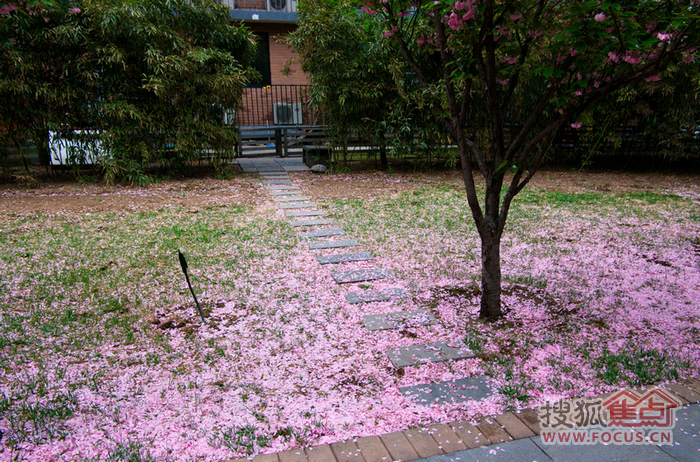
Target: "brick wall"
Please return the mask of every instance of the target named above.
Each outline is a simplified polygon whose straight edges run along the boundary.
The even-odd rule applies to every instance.
[[[308,78],[301,70],[299,63],[295,62],[290,68],[290,73],[285,76],[282,72],[285,64],[288,60],[296,55],[286,42],[286,35],[295,29],[296,25],[278,24],[246,24],[253,32],[267,32],[269,35],[271,78],[271,85],[308,85]]]

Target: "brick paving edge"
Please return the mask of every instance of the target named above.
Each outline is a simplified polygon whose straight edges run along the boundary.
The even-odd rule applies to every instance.
[[[383,435],[355,438],[350,440],[304,448],[298,448],[278,453],[258,455],[252,458],[252,462],[344,462],[350,460],[357,462],[387,462],[396,461],[405,462],[508,441],[533,437],[540,433],[538,415],[532,408],[497,415],[482,417],[475,426],[467,421],[454,422],[404,430]],[[685,405],[700,403],[700,375],[695,377],[657,385],[671,392]],[[229,459],[229,462],[243,462],[251,460],[246,458]]]

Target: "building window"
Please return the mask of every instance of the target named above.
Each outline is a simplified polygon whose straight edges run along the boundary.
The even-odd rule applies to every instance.
[[[258,45],[257,54],[253,63],[253,68],[259,72],[261,76],[260,80],[251,84],[250,87],[262,87],[271,85],[271,73],[270,58],[269,37],[269,33],[259,32],[254,33],[258,38]]]

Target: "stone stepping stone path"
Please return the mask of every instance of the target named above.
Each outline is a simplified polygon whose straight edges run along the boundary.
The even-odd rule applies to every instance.
[[[313,203],[293,203],[289,204],[280,204],[279,207],[281,209],[293,209],[308,208],[312,208],[317,207],[317,204]]]
[[[493,393],[486,376],[480,376],[449,381],[403,387],[399,389],[403,396],[419,405],[430,406],[436,404],[465,402],[471,400],[482,400]],[[420,365],[427,363],[474,358],[474,354],[463,343],[451,344],[442,341],[423,345],[413,345],[388,349],[384,352],[395,368]],[[281,167],[272,165],[259,165],[257,169],[261,176],[264,187],[273,197],[280,209],[312,209],[318,207],[316,203],[300,203],[311,201],[309,197],[301,196],[302,192],[290,179],[288,172],[307,170],[305,166],[285,165]],[[397,330],[433,325],[438,321],[429,309],[418,310],[366,315],[362,317],[362,324],[368,331]],[[348,303],[354,304],[389,301],[404,296],[405,290],[400,288],[348,292],[345,297]],[[332,272],[331,276],[339,284],[366,282],[392,277],[388,270],[376,268],[370,269]],[[320,265],[373,260],[373,256],[368,252],[316,256]],[[311,241],[308,245],[310,250],[333,249],[359,246],[356,240]],[[319,238],[346,235],[345,230],[338,228],[298,233],[301,238]],[[297,211],[284,211],[287,218],[316,217],[327,215],[323,210],[301,210]],[[309,219],[289,222],[294,227],[320,226],[334,224],[332,219]]]
[[[421,405],[429,406],[433,404],[454,403],[465,402],[471,400],[480,401],[489,396],[494,392],[488,384],[488,380],[486,376],[479,376],[477,377],[465,378],[431,384],[419,385],[404,387],[399,387],[400,392],[407,398]]]
[[[273,184],[271,185],[269,184],[264,186],[266,188],[264,189],[273,190],[290,190],[295,189],[293,190],[298,190],[298,186],[293,186],[286,184]]]
[[[300,197],[290,197],[274,198],[273,201],[278,202],[284,202],[303,201],[307,201],[312,200],[308,197],[298,196]]]
[[[328,264],[336,264],[349,262],[364,261],[372,260],[373,256],[368,252],[362,252],[360,253],[342,254],[336,255],[318,256],[317,260],[321,265]]]
[[[309,226],[314,226],[332,224],[335,222],[333,220],[323,219],[318,219],[316,220],[309,220],[293,221],[289,224],[294,227]]]
[[[477,357],[465,345],[459,344],[452,345],[445,342],[436,342],[425,345],[415,345],[393,348],[385,351],[390,360],[395,367],[413,366],[433,362],[438,362],[450,360],[473,358]]]
[[[366,269],[362,270],[356,270],[332,273],[332,276],[338,284],[349,283],[362,282],[382,279],[390,277],[392,275],[389,271],[382,269]]]
[[[362,319],[363,325],[366,329],[371,331],[380,330],[407,329],[406,328],[430,325],[437,322],[430,310],[423,309],[420,310],[382,314],[365,315]]]
[[[289,218],[300,217],[318,216],[322,216],[327,214],[327,212],[319,210],[314,210],[316,211],[309,211],[289,212],[285,212],[285,216]]]
[[[403,296],[405,291],[399,288],[395,288],[391,289],[385,289],[381,291],[372,290],[368,290],[359,293],[351,292],[345,295],[347,301],[352,304],[388,301],[394,298],[399,298]]]
[[[275,191],[270,191],[268,192],[272,195],[290,195],[301,194],[301,190],[296,189],[298,190],[281,191],[273,190]]]
[[[343,229],[336,228],[336,229],[321,230],[317,231],[301,233],[299,236],[305,238],[326,237],[346,234]]]
[[[336,241],[315,242],[307,244],[311,250],[317,249],[326,249],[339,248],[350,247],[359,245],[356,240],[338,240]]]

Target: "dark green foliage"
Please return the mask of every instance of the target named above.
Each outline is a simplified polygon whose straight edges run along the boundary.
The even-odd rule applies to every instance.
[[[337,145],[342,146],[344,138],[355,135],[380,147],[384,165],[386,158],[387,132],[396,136],[391,142],[396,153],[424,151],[438,143],[447,141],[439,119],[435,117],[435,98],[429,98],[413,81],[405,63],[399,56],[397,47],[384,39],[384,25],[379,18],[358,14],[357,8],[350,3],[327,0],[311,0],[299,5],[300,26],[290,37],[290,43],[299,55],[303,70],[309,75],[311,82],[311,103],[321,111]]]
[[[0,32],[4,71],[0,81],[0,121],[14,138],[33,138],[36,143],[45,146],[47,130],[60,131],[69,137],[75,129],[87,129],[83,146],[86,151],[99,145],[104,152],[99,162],[109,181],[124,179],[139,183],[148,181],[147,169],[156,163],[176,169],[205,155],[219,166],[223,158],[232,154],[236,136],[235,130],[226,120],[241,103],[242,92],[248,80],[250,60],[255,47],[253,37],[247,29],[229,24],[228,8],[213,0],[148,0],[138,1],[86,0],[75,2],[60,2],[39,10],[20,9],[1,19]]]

